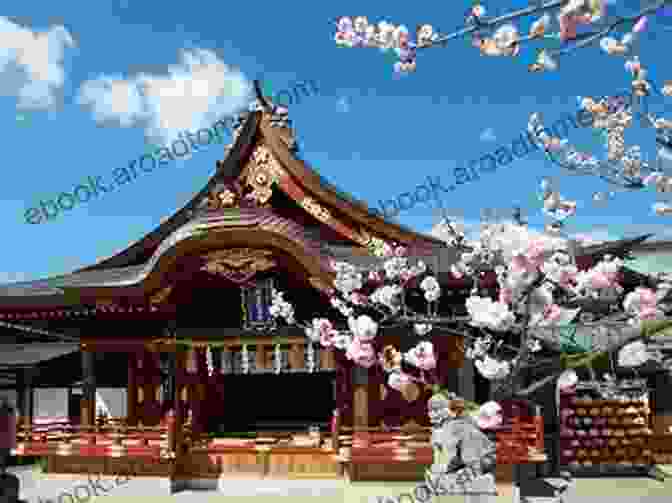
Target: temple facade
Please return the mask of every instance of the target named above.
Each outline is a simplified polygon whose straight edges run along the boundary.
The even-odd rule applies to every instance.
[[[139,474],[216,478],[223,473],[251,472],[260,476],[341,477],[345,471],[352,478],[415,478],[432,462],[426,404],[433,391],[427,387],[411,398],[389,387],[382,369],[355,367],[341,352],[321,349],[295,327],[277,326],[269,311],[272,289],[283,291],[305,321],[330,311],[329,294],[334,277],[331,261],[344,259],[359,264],[372,260],[372,243],[381,240],[406,246],[411,256],[423,258],[445,287],[439,311],[455,313],[470,291],[471,280],[452,277],[448,271],[458,252],[442,241],[386,221],[362,203],[326,181],[300,157],[286,109],[274,105],[258,91],[257,109],[237,118],[232,142],[207,185],[186,205],[149,234],[113,256],[73,273],[48,279],[7,285],[0,288],[0,326],[3,349],[0,364],[0,385],[16,402],[19,413],[17,456],[47,456],[51,472],[114,472],[123,468]],[[440,386],[470,400],[487,401],[489,391],[464,357],[461,336],[432,333]],[[377,351],[389,343],[406,352],[415,342],[408,327],[383,329],[376,341]],[[628,242],[594,250],[581,259],[587,264],[601,254],[632,245]],[[480,279],[480,287],[496,290],[495,274]],[[371,436],[356,436],[367,429],[379,432]],[[381,447],[368,449],[376,441]]]
[[[276,326],[269,312],[272,288],[287,292],[301,320],[330,310],[328,296],[334,276],[330,260],[369,260],[374,239],[399,243],[418,255],[437,258],[451,252],[441,240],[400,227],[371,213],[367,206],[329,184],[299,156],[287,112],[259,95],[257,110],[240,116],[234,125],[234,140],[210,181],[188,204],[139,241],[111,257],[65,276],[8,285],[0,289],[0,320],[5,348],[2,373],[20,412],[18,455],[49,455],[52,471],[80,471],[85,465],[111,462],[104,457],[158,456],[169,464],[184,454],[187,445],[207,445],[237,432],[301,433],[316,425],[325,434],[336,415],[342,428],[408,425],[428,426],[425,410],[429,389],[411,403],[386,386],[383,371],[360,372],[343,356],[312,345],[300,328]],[[437,337],[442,385],[458,391],[462,355],[457,337]],[[317,446],[326,457],[323,470],[337,472],[338,446]],[[381,340],[404,349],[405,330],[383,332]],[[35,354],[26,355],[29,342]]]

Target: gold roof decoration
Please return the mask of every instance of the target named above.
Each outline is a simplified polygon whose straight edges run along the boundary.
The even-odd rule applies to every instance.
[[[273,194],[273,185],[279,183],[281,179],[288,176],[284,169],[268,148],[263,145],[258,145],[252,153],[252,159],[248,165],[247,172],[246,182],[252,189],[252,193],[245,197],[255,200],[260,205],[266,204]]]
[[[164,302],[168,297],[172,291],[173,286],[169,286],[161,289],[154,293],[150,298],[150,304],[160,304]]]
[[[259,272],[264,272],[276,266],[276,262],[272,258],[272,252],[267,250],[248,248],[232,248],[209,253],[205,256],[206,262],[200,269],[210,273],[220,275],[225,277],[236,283],[244,283],[248,281]]]

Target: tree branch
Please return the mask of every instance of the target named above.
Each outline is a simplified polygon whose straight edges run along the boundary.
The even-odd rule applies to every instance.
[[[517,18],[532,15],[563,6],[569,0],[556,0],[537,6],[529,7],[503,15],[487,21],[482,21],[473,26],[459,30],[450,34],[439,37],[435,40],[418,46],[417,50],[428,48],[437,45],[443,45],[450,40],[461,37],[468,34],[482,30],[484,28],[492,28]]]

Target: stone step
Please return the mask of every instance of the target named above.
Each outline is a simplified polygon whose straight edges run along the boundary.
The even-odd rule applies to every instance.
[[[342,479],[298,479],[294,480],[265,478],[235,479],[222,477],[218,480],[195,479],[180,481],[176,484],[175,489],[178,493],[185,492],[209,490],[217,491],[217,495],[238,497],[245,496],[254,496],[331,497],[343,497],[348,483]]]

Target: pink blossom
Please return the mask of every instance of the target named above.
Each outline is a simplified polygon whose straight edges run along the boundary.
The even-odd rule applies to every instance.
[[[328,348],[332,347],[333,343],[333,338],[334,332],[321,332],[320,337],[320,343],[322,347]]]
[[[648,308],[655,307],[657,303],[656,293],[652,290],[647,288],[637,288],[636,290],[640,296],[640,301],[642,305],[648,307]]]
[[[594,272],[591,276],[591,286],[596,289],[603,289],[610,288],[613,282],[607,275],[601,272]]]
[[[457,279],[462,279],[464,276],[463,272],[453,265],[450,271],[453,276]]]
[[[555,304],[551,304],[544,307],[544,318],[549,321],[556,322],[560,319],[562,315],[562,311],[558,305]]]
[[[569,288],[576,283],[576,275],[577,275],[576,271],[566,270],[562,270],[559,275],[558,280],[559,285],[564,288]]]
[[[394,253],[396,257],[403,257],[405,256],[407,251],[406,247],[399,246],[395,248]]]
[[[369,298],[365,295],[358,292],[353,292],[351,295],[351,300],[353,304],[358,305],[363,305],[367,303]]]
[[[408,270],[402,270],[400,274],[400,278],[402,282],[406,282],[413,278],[413,274]]]
[[[371,281],[377,282],[381,281],[381,277],[379,272],[377,271],[370,271],[369,274],[368,279]]]
[[[658,312],[656,308],[654,307],[642,307],[642,309],[639,314],[639,318],[643,320],[652,320],[656,319]]]
[[[528,248],[526,254],[527,259],[531,262],[537,267],[542,265],[544,260],[544,255],[545,251],[544,242],[539,239],[533,239],[530,243]]]
[[[512,258],[510,269],[511,268],[512,272],[534,272],[537,268],[535,264],[529,261],[527,257],[522,255],[517,255]]]
[[[359,338],[355,337],[349,346],[346,352],[346,357],[354,362],[358,365],[365,368],[371,368],[376,362],[376,356],[372,345],[369,343],[362,342]]]
[[[499,296],[499,302],[502,303],[507,304],[511,304],[513,301],[513,291],[510,287],[505,287],[500,289]]]
[[[560,29],[560,37],[562,41],[572,40],[576,39],[577,33],[577,28],[579,24],[587,24],[591,23],[591,17],[588,13],[581,16],[571,15],[562,15],[559,17]]]
[[[392,247],[387,243],[384,243],[383,248],[383,256],[386,257],[392,257],[394,253],[394,251]]]
[[[421,345],[417,348],[415,354],[417,366],[423,370],[428,371],[434,369],[436,366],[436,360],[431,346]]]

